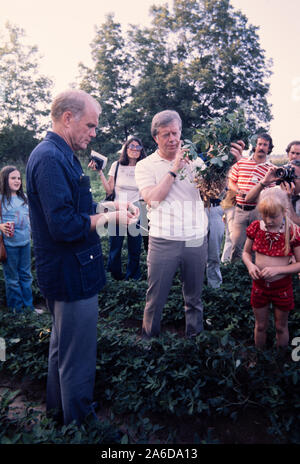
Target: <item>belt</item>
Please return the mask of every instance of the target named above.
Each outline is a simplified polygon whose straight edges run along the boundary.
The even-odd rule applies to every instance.
[[[256,205],[246,205],[236,204],[236,206],[243,210],[248,211],[252,210],[256,208]]]
[[[220,206],[221,200],[219,199],[210,199],[210,206],[215,207]]]

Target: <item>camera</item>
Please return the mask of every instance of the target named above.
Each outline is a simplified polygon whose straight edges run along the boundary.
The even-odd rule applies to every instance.
[[[92,150],[91,153],[91,160],[93,160],[95,162],[97,171],[100,171],[104,169],[107,163],[107,157],[96,152]]]
[[[275,173],[276,177],[277,177],[281,178],[277,180],[276,183],[276,184],[280,184],[281,182],[285,182],[285,181],[291,184],[295,180],[296,176],[295,172],[295,168],[290,165],[286,165],[276,169]]]

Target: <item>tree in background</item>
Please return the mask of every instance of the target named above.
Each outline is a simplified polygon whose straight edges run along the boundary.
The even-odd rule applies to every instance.
[[[114,21],[112,13],[106,16],[106,22],[100,27],[96,29],[96,36],[91,45],[92,58],[95,64],[94,68],[90,69],[81,63],[79,64],[81,80],[80,87],[98,99],[102,107],[102,112],[100,116],[100,121],[101,133],[98,138],[101,142],[101,147],[104,152],[113,152],[120,147],[120,143],[126,140],[131,131],[131,125],[132,115],[127,115],[128,103],[130,97],[132,84],[131,79],[132,74],[131,67],[133,63],[132,58],[126,49],[125,40],[122,36],[120,24]]]
[[[13,124],[26,128],[40,134],[46,128],[42,121],[49,113],[52,81],[39,73],[39,59],[38,50],[36,46],[25,45],[22,41],[25,35],[24,30],[7,22],[4,33],[0,33],[1,42],[0,51],[0,99],[1,103],[0,124],[0,128],[11,126]]]
[[[148,150],[153,149],[153,142],[150,135],[150,126],[153,115],[157,112],[168,108],[177,110],[183,119],[184,137],[192,137],[196,128],[201,128],[209,118],[222,115],[240,108],[245,111],[249,128],[254,131],[261,126],[267,129],[271,116],[270,105],[267,100],[271,63],[266,61],[265,53],[260,46],[256,27],[248,24],[248,20],[243,14],[232,7],[229,0],[174,0],[172,9],[168,5],[151,7],[152,22],[150,27],[131,26],[127,34],[122,35],[120,24],[114,22],[111,14],[107,20],[96,32],[96,37],[92,45],[92,55],[95,65],[94,70],[84,68],[85,74],[81,84],[86,90],[93,89],[94,94],[103,106],[104,133],[100,134],[96,142],[101,146],[110,134],[114,141],[121,143],[128,133],[136,133],[142,138]]]
[[[4,126],[0,132],[0,158],[1,168],[5,164],[17,164],[21,167],[25,165],[29,156],[31,152],[39,142],[34,131],[30,130],[25,127],[18,125]]]

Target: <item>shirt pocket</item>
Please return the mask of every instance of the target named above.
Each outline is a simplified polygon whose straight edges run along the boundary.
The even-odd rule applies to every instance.
[[[86,250],[76,253],[76,256],[80,264],[80,271],[83,290],[86,292],[92,291],[94,287],[96,290],[100,282],[103,277],[102,268],[102,252],[100,246],[94,246]]]

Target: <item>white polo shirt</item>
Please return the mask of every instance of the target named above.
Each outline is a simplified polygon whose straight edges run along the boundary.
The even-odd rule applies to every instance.
[[[150,230],[149,231],[149,236],[173,240],[185,241],[202,239],[207,233],[207,219],[199,192],[194,182],[195,172],[195,167],[204,163],[199,157],[199,160],[191,162],[184,167],[177,175],[165,199],[161,202],[147,207]],[[151,155],[137,163],[135,173],[136,182],[140,192],[144,189],[148,187],[157,185],[166,174],[172,169],[174,161],[169,161],[161,157],[157,151]]]

